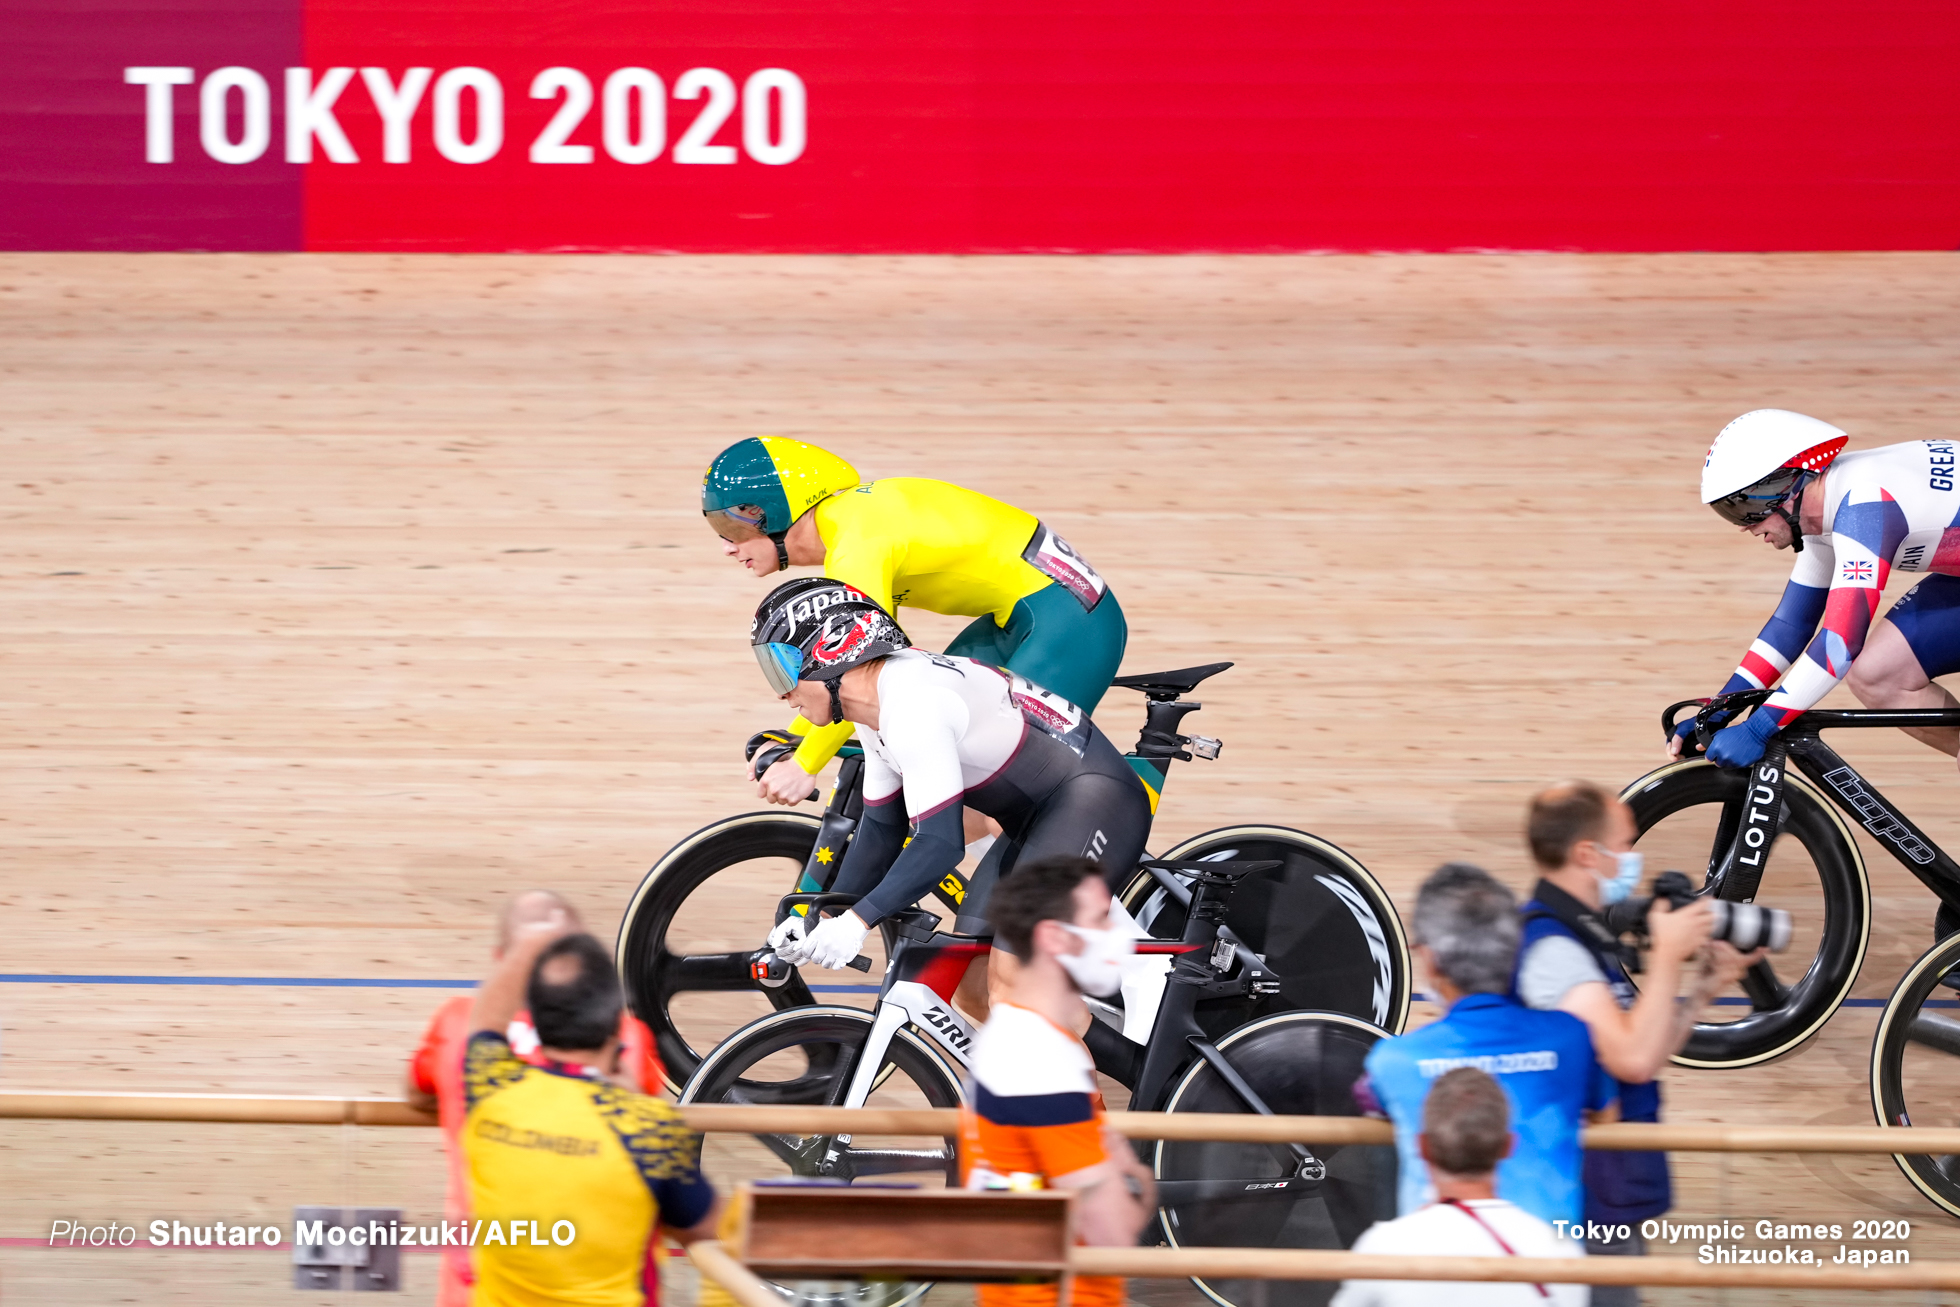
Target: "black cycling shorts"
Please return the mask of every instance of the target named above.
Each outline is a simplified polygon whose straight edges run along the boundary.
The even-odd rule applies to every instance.
[[[955,928],[961,933],[990,934],[984,908],[994,885],[1017,865],[1050,856],[1085,856],[1100,862],[1112,894],[1122,891],[1143,856],[1152,816],[1147,791],[1122,754],[1092,723],[1081,756],[1057,738],[1031,727],[1021,748],[998,774],[964,796],[963,804],[1000,822],[1004,833],[971,877]]]

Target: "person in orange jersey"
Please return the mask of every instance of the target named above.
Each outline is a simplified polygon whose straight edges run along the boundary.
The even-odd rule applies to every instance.
[[[1131,1247],[1156,1209],[1154,1181],[1127,1141],[1107,1128],[1090,1052],[1073,1032],[1089,1023],[1083,994],[1110,995],[1119,988],[1121,961],[1133,951],[1130,935],[1111,922],[1111,901],[1099,863],[1082,857],[1051,857],[1019,868],[996,889],[989,909],[997,936],[1022,962],[975,1041],[969,1106],[962,1113],[961,1166],[966,1188],[1017,1190],[1063,1189],[1076,1192],[1077,1228],[1083,1244]],[[976,1291],[979,1307],[1058,1307],[1054,1285],[982,1285]],[[1074,1278],[1070,1307],[1123,1307],[1125,1290],[1121,1278],[1079,1276]]]
[[[449,999],[436,1011],[407,1071],[406,1097],[413,1106],[437,1113],[444,1134],[448,1171],[444,1216],[450,1223],[469,1219],[467,1173],[457,1137],[464,1119],[463,1054],[471,1032],[469,1018],[475,994],[465,994]],[[621,1017],[619,1064],[612,1070],[617,1084],[644,1093],[660,1093],[665,1074],[650,1030],[629,1012]],[[516,931],[563,913],[576,929],[583,929],[575,909],[554,891],[536,889],[513,896],[502,913],[492,959],[502,960]],[[470,1307],[475,1279],[468,1247],[443,1248],[437,1307]],[[536,1064],[538,1040],[527,1010],[519,1012],[506,1033],[515,1053]]]

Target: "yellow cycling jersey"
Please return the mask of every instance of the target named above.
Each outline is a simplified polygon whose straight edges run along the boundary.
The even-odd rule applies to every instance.
[[[1039,522],[1032,514],[974,491],[943,482],[919,478],[887,478],[830,497],[814,509],[816,527],[825,547],[825,575],[861,590],[890,613],[904,605],[950,615],[977,616],[990,613],[1004,627],[1016,602],[1051,583],[1051,579],[1023,557]]]
[[[972,490],[925,478],[886,478],[834,495],[811,509],[825,549],[825,576],[858,588],[893,615],[901,605],[949,615],[977,617],[987,613],[1005,627],[1017,602],[1053,583],[1053,579],[1025,558],[1040,523],[1032,514]],[[817,773],[853,733],[849,722],[818,728],[799,717],[792,729],[807,736],[795,755],[806,771]]]

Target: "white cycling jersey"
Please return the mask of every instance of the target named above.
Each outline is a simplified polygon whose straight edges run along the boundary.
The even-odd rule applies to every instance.
[[[1891,569],[1960,575],[1960,482],[1956,478],[1956,442],[1926,439],[1839,455],[1822,482],[1824,531],[1805,537],[1780,605],[1724,690],[1770,686],[1781,676],[1784,682],[1764,707],[1783,724],[1816,703],[1845,676],[1864,643]]]
[[[864,793],[866,804],[883,804],[901,791],[910,821],[917,823],[955,802],[999,773],[1019,750],[1032,717],[1049,733],[1071,743],[1079,755],[1090,723],[1084,711],[1028,682],[968,658],[908,649],[889,655],[881,666],[878,682],[879,728],[859,727],[857,735],[865,754]]]

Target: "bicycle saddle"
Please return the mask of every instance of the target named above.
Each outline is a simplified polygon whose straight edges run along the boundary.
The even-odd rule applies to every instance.
[[[1235,665],[1230,661],[1196,667],[1119,677],[1112,680],[1111,685],[1140,691],[1153,700],[1169,700],[1190,692],[1203,681]]]
[[[1285,864],[1279,860],[1222,861],[1181,861],[1147,860],[1140,865],[1196,878],[1217,881],[1235,881],[1250,875],[1280,868]]]

